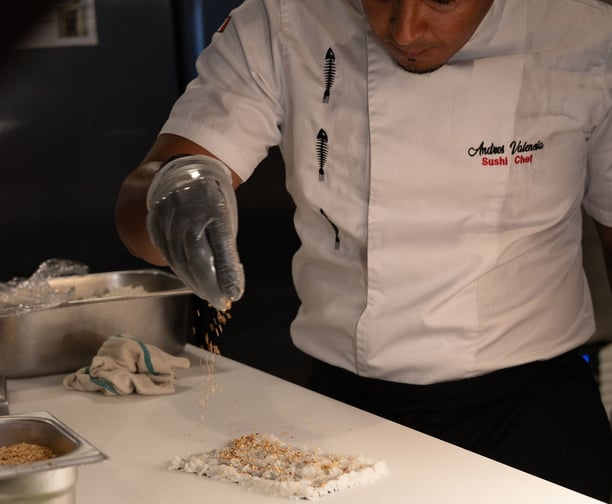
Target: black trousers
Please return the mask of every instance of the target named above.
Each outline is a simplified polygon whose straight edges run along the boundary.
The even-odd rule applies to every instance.
[[[478,377],[430,385],[412,385],[361,377],[314,359],[308,386],[313,390],[532,474],[608,503],[612,492],[612,431],[600,397],[598,387],[588,366],[577,352],[571,352],[547,361],[540,361],[502,370]]]

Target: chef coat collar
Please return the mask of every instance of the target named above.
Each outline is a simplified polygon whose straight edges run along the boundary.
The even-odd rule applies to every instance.
[[[448,62],[454,62],[473,59],[483,55],[490,47],[493,40],[497,34],[501,20],[503,16],[506,4],[506,0],[494,0],[489,10],[472,36],[460,51],[451,58]]]

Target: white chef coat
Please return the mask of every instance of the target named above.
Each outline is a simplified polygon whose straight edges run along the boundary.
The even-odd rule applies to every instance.
[[[581,202],[595,219],[612,227],[612,151],[611,86],[612,8],[595,0],[497,0],[468,44],[446,66],[428,75],[413,75],[400,69],[371,36],[359,0],[246,0],[197,61],[199,75],[174,107],[162,131],[183,136],[209,149],[246,180],[271,146],[279,144],[286,163],[288,189],[296,203],[295,226],[302,243],[293,262],[294,281],[302,304],[290,330],[296,346],[317,358],[362,375],[406,383],[425,384],[473,376],[530,361],[556,356],[585,342],[594,331],[592,307],[581,256]]]

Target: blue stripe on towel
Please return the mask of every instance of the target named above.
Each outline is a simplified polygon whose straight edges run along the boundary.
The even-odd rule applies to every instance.
[[[158,375],[159,374],[154,368],[152,362],[150,353],[148,349],[144,343],[136,339],[136,340],[142,349],[145,363],[150,374],[154,375]]]
[[[154,368],[151,357],[150,353],[147,347],[143,342],[132,336],[129,337],[137,342],[142,349],[144,361],[148,371],[152,375],[160,375]],[[120,337],[124,337],[124,335],[119,335]]]
[[[90,373],[90,369],[88,366],[85,370],[85,372],[89,377],[91,382],[95,384],[104,389],[110,393],[115,395],[119,395],[119,394],[112,383],[105,379],[92,376]]]

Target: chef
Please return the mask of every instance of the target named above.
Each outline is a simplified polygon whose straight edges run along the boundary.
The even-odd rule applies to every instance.
[[[231,14],[197,62],[198,76],[176,103],[149,154],[123,184],[117,202],[117,230],[131,252],[156,265],[168,264],[186,284],[218,310],[225,310],[243,294],[244,274],[236,247],[237,209],[232,188],[247,180],[272,145],[280,147],[286,166],[286,183],[296,205],[295,225],[302,245],[294,257],[293,275],[301,306],[290,331],[295,345],[314,358],[312,388],[367,410],[607,502],[612,484],[612,434],[595,382],[576,350],[594,334],[593,313],[581,257],[581,207],[595,220],[607,258],[612,259],[612,7],[595,0],[248,0]]]

